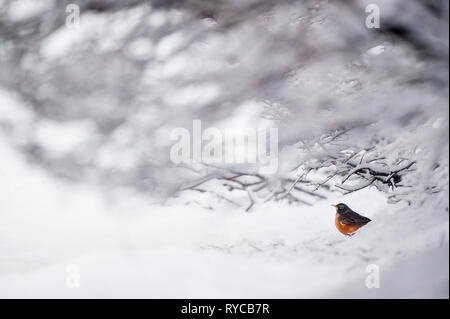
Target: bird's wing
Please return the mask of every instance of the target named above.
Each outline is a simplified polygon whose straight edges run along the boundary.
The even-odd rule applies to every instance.
[[[355,212],[351,211],[350,211],[343,215],[339,215],[338,220],[342,223],[340,224],[351,225],[357,225],[361,226],[366,224],[371,221],[369,218],[360,215]]]

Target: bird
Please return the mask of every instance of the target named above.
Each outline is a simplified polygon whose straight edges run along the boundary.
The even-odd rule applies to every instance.
[[[335,225],[338,230],[343,234],[347,236],[351,236],[361,227],[365,225],[371,221],[369,218],[362,216],[350,209],[346,204],[340,203],[332,206],[336,208]]]

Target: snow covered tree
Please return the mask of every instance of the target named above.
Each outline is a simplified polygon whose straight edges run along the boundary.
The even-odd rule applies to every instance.
[[[1,102],[0,129],[32,162],[61,177],[73,180],[97,182],[109,189],[125,187],[166,197],[189,191],[207,193],[250,209],[257,202],[279,200],[308,204],[310,199],[324,199],[329,191],[354,192],[367,187],[375,187],[386,194],[391,201],[403,200],[415,206],[437,196],[437,203],[448,199],[448,121],[448,1],[378,1],[380,12],[380,28],[366,27],[368,1],[268,1],[256,0],[234,1],[163,1],[125,0],[34,1],[2,0],[0,5],[0,87],[11,100],[26,106],[17,114],[11,108],[12,103]],[[279,127],[279,169],[276,175],[261,175],[251,165],[175,165],[170,160],[170,132],[176,127],[191,127],[195,118],[210,126],[223,126],[238,119],[256,126]],[[67,25],[71,13],[69,4],[78,5],[81,25],[72,28]],[[235,201],[235,193],[244,193],[247,199]]]

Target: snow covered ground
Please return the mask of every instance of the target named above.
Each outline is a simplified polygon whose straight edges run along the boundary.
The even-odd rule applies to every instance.
[[[348,298],[397,298],[402,297],[449,298],[449,235],[448,212],[442,209],[444,202],[429,210],[414,211],[402,204],[388,205],[383,194],[371,189],[342,197],[338,194],[311,207],[306,206],[298,207],[271,203],[257,206],[249,213],[223,205],[212,211],[196,206],[174,205],[165,207],[135,196],[121,194],[106,202],[98,189],[83,185],[71,185],[51,178],[42,171],[28,163],[9,146],[5,138],[0,136],[1,163],[0,168],[0,298],[98,298]],[[342,202],[374,220],[354,236],[347,239],[334,228],[334,208],[329,204]],[[366,288],[366,279],[369,274],[365,268],[374,263],[380,270],[380,288]]]

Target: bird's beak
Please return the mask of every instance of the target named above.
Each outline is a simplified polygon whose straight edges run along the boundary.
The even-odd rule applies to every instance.
[[[334,206],[332,207],[338,208],[337,205],[332,204],[331,206]]]

